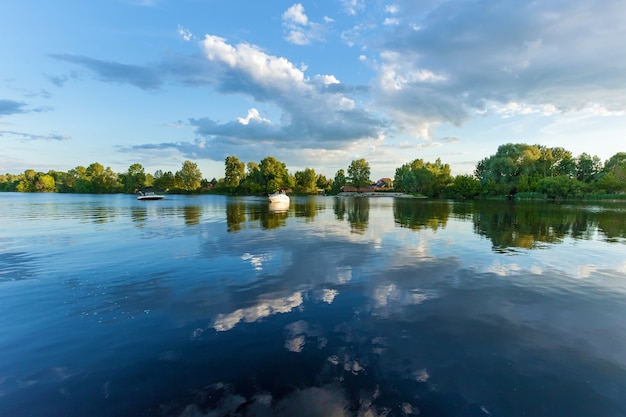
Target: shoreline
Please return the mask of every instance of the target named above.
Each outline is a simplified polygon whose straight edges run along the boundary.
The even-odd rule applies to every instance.
[[[336,195],[338,197],[385,197],[408,198],[428,198],[426,197],[420,197],[409,194],[397,192],[341,192]]]

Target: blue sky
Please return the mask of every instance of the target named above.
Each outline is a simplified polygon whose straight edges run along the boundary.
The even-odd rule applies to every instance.
[[[176,171],[187,158],[197,163],[206,179],[224,177],[224,159],[231,154],[248,163],[271,155],[284,162],[291,173],[310,167],[330,178],[354,159],[366,158],[374,179],[393,176],[396,168],[419,157],[432,162],[438,157],[451,166],[453,174],[471,173],[479,160],[495,153],[499,145],[510,142],[561,146],[578,155],[584,151],[605,160],[617,152],[625,151],[626,113],[626,4],[621,0],[560,0],[525,2],[502,0],[411,0],[389,1],[338,0],[330,1],[94,0],[8,1],[0,9],[0,173],[19,173],[27,169],[64,171],[96,161],[124,173],[132,163],[140,163],[151,173],[158,169]]]

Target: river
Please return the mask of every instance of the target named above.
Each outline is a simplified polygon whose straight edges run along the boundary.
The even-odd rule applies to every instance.
[[[507,202],[459,202],[393,198],[292,197],[289,206],[273,207],[263,197],[169,196],[159,201],[137,201],[133,195],[0,194],[0,416],[454,416],[626,416],[626,204],[523,204]]]

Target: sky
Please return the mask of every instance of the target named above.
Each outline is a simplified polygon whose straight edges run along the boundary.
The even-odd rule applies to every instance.
[[[215,0],[9,0],[0,7],[0,173],[18,174],[27,169],[64,171],[97,162],[120,173],[139,162],[147,172],[179,170],[186,159],[197,163],[205,179],[223,178],[225,157],[235,156],[247,164],[271,156],[285,163],[291,174],[309,167],[329,178],[361,157],[369,163],[372,179],[395,176],[395,169],[416,159],[448,163],[454,175],[472,173],[478,161],[494,154],[502,143],[524,143],[566,148],[576,156],[585,152],[604,161],[616,153],[626,151],[626,3],[622,0],[556,0],[544,1],[480,0],[403,0],[391,1],[339,0],[287,1]]]

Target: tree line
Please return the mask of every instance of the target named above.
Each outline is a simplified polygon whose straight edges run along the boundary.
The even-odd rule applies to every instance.
[[[626,192],[626,152],[618,152],[603,163],[599,157],[583,153],[576,157],[569,151],[561,147],[546,147],[541,145],[513,144],[500,145],[495,154],[478,162],[473,176],[480,182],[480,195],[493,196],[502,195],[514,196],[519,199],[524,198],[544,197],[552,199],[579,198],[590,195],[614,195]]]
[[[438,159],[434,162],[427,162],[417,159],[396,169],[394,180],[395,190],[422,194],[429,197],[461,198],[465,199],[502,197],[520,199],[578,199],[587,197],[598,198],[623,198],[622,194],[626,193],[626,152],[618,152],[603,163],[599,157],[583,153],[576,157],[569,151],[561,147],[548,147],[541,145],[517,144],[509,143],[498,147],[496,153],[479,161],[472,175],[451,176],[449,164],[444,164]]]
[[[599,157],[583,153],[576,157],[564,148],[520,143],[509,143],[498,147],[496,153],[479,161],[472,174],[452,176],[450,167],[438,158],[433,162],[416,159],[396,168],[393,180],[387,178],[377,190],[402,192],[434,198],[460,198],[464,199],[502,197],[522,199],[556,199],[581,198],[591,195],[599,198],[626,193],[626,152],[619,152],[603,163]],[[50,171],[46,173],[29,170],[17,175],[8,174],[0,175],[0,191],[41,192],[106,193],[122,192],[133,193],[147,187],[174,192],[214,192],[226,194],[255,195],[268,194],[280,189],[306,194],[320,193],[337,194],[346,186],[362,190],[372,185],[370,165],[365,159],[353,160],[346,170],[340,168],[331,179],[309,167],[291,174],[284,163],[269,155],[259,162],[242,162],[235,156],[229,156],[225,158],[224,178],[209,181],[203,178],[196,164],[186,160],[180,170],[174,173],[157,170],[153,175],[145,172],[141,164],[132,164],[125,173],[116,173],[96,162],[87,167],[79,166],[66,172]]]
[[[33,192],[88,193],[136,193],[141,190],[152,187],[157,189],[175,192],[195,192],[212,187],[210,183],[202,178],[202,174],[196,163],[187,160],[183,162],[181,169],[175,173],[158,170],[153,175],[145,172],[144,166],[137,163],[131,165],[125,173],[116,173],[109,167],[105,168],[102,164],[95,162],[86,167],[78,166],[66,172],[51,170],[46,173],[28,169],[23,173],[15,175],[11,174],[0,175],[0,191]]]
[[[235,156],[230,156],[225,159],[225,176],[217,182],[215,189],[228,194],[267,194],[281,189],[306,194],[311,194],[320,192],[336,194],[340,192],[342,187],[346,185],[352,185],[356,187],[367,187],[371,185],[369,164],[365,159],[353,160],[346,173],[342,168],[336,173],[334,178],[330,179],[321,174],[317,174],[314,169],[308,167],[291,175],[284,163],[271,156],[266,157],[258,163],[252,162],[244,163]]]

